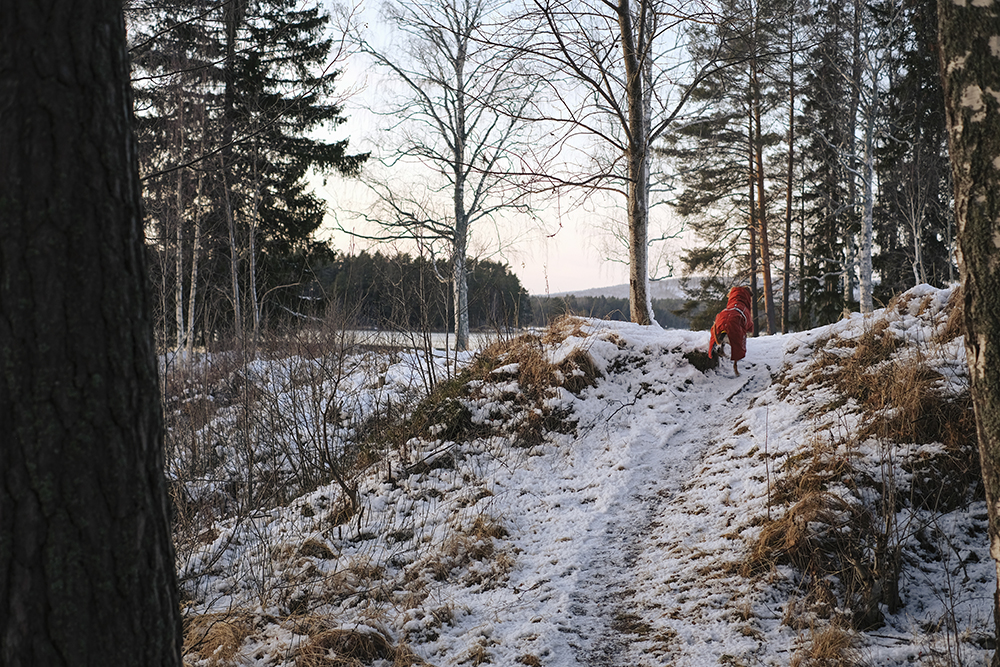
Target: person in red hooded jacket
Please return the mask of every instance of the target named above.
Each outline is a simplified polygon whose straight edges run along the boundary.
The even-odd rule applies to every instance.
[[[751,292],[746,286],[732,287],[729,293],[727,307],[717,315],[710,331],[709,357],[711,358],[718,345],[720,354],[724,354],[723,346],[728,342],[731,349],[730,357],[733,361],[733,367],[736,377],[740,375],[738,369],[738,361],[744,358],[746,354],[746,338],[753,328],[751,316]]]

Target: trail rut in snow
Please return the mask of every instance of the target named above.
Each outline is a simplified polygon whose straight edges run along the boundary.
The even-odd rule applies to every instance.
[[[723,429],[728,428],[745,412],[753,396],[770,383],[769,366],[758,362],[737,378],[727,374],[727,368],[709,372],[701,378],[677,374],[669,367],[646,369],[646,380],[639,391],[627,384],[616,387],[621,394],[607,397],[629,407],[614,416],[628,421],[626,442],[608,442],[609,447],[621,447],[621,465],[630,466],[629,482],[621,487],[618,502],[595,528],[603,533],[580,576],[572,600],[571,615],[581,623],[573,629],[580,636],[576,649],[578,663],[590,667],[620,667],[646,664],[636,644],[650,639],[651,627],[645,616],[665,610],[650,610],[637,601],[637,593],[644,583],[635,564],[641,558],[656,558],[655,552],[670,548],[671,540],[664,541],[663,526],[670,523],[664,512],[672,500],[680,494]],[[690,411],[709,411],[715,414],[714,419],[685,418]],[[621,425],[606,431],[620,438]],[[673,535],[673,542],[684,540],[684,535]],[[605,437],[596,431],[590,437]]]

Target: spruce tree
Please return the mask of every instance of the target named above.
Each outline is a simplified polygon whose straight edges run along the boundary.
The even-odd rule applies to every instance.
[[[811,51],[803,89],[805,100],[802,121],[807,135],[804,168],[806,182],[804,194],[807,220],[805,281],[801,287],[805,304],[804,312],[805,326],[828,323],[838,320],[845,306],[845,283],[852,252],[850,240],[857,232],[859,221],[853,207],[851,176],[844,159],[853,142],[852,122],[845,100],[851,99],[848,83],[843,74],[851,70],[851,49],[850,36],[853,14],[845,0],[833,0],[813,14],[812,32],[816,47]]]
[[[882,278],[881,285],[883,300],[920,282],[943,285],[957,278],[952,253],[955,234],[950,205],[950,169],[948,157],[943,94],[938,63],[937,0],[921,0],[898,7],[893,3],[884,3],[877,15],[885,22],[897,11],[904,11],[905,29],[899,31],[896,47],[899,73],[892,78],[887,101],[887,116],[891,121],[891,140],[885,143],[879,157],[883,197],[882,215],[876,230],[876,240],[882,252],[876,264]]]
[[[196,290],[209,294],[205,286],[232,283],[228,296],[215,305],[213,321],[246,322],[256,329],[270,307],[281,305],[293,310],[311,261],[326,249],[313,238],[322,221],[326,206],[307,186],[310,172],[356,174],[367,156],[349,154],[347,140],[328,140],[322,136],[344,121],[341,108],[333,100],[339,73],[333,66],[334,43],[329,34],[329,18],[318,5],[302,7],[291,0],[273,0],[251,3],[241,0],[214,5],[174,1],[138,9],[133,16],[133,55],[147,204],[158,230],[165,230],[167,217],[190,227],[195,219],[202,221],[203,233],[199,248],[206,260]],[[155,250],[169,254],[185,247],[161,232]],[[237,308],[228,318],[223,304]],[[177,137],[183,137],[183,151],[179,151]]]

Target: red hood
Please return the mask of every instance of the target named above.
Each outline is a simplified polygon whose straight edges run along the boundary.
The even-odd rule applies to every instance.
[[[748,287],[742,286],[732,287],[729,293],[728,298],[727,308],[731,308],[741,306],[745,309],[748,314],[751,312],[751,293]]]

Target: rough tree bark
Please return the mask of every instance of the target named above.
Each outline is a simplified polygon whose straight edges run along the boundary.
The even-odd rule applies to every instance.
[[[131,129],[131,100],[121,1],[117,0],[0,0],[0,313],[0,666],[96,665],[179,666],[181,629],[163,469],[162,429],[144,253],[136,148]]]
[[[768,334],[776,334],[776,317],[774,311],[766,195],[763,162],[764,141],[762,130],[763,101],[761,97],[761,88],[760,77],[762,65],[758,59],[758,38],[760,27],[760,16],[759,9],[755,12],[753,38],[754,44],[750,62],[751,112],[752,121],[751,132],[755,164],[755,173],[757,193],[757,228],[759,235],[759,246],[764,307]]]
[[[997,223],[1000,218],[1000,98],[1000,7],[991,0],[939,0],[939,31],[942,81],[944,90],[955,200],[955,217],[958,225],[959,261],[963,286],[967,358],[976,417],[979,447],[989,515],[990,552],[998,567],[997,588],[994,593],[996,634],[1000,636],[1000,459],[1000,245]],[[999,650],[993,657],[991,665],[1000,667]]]

